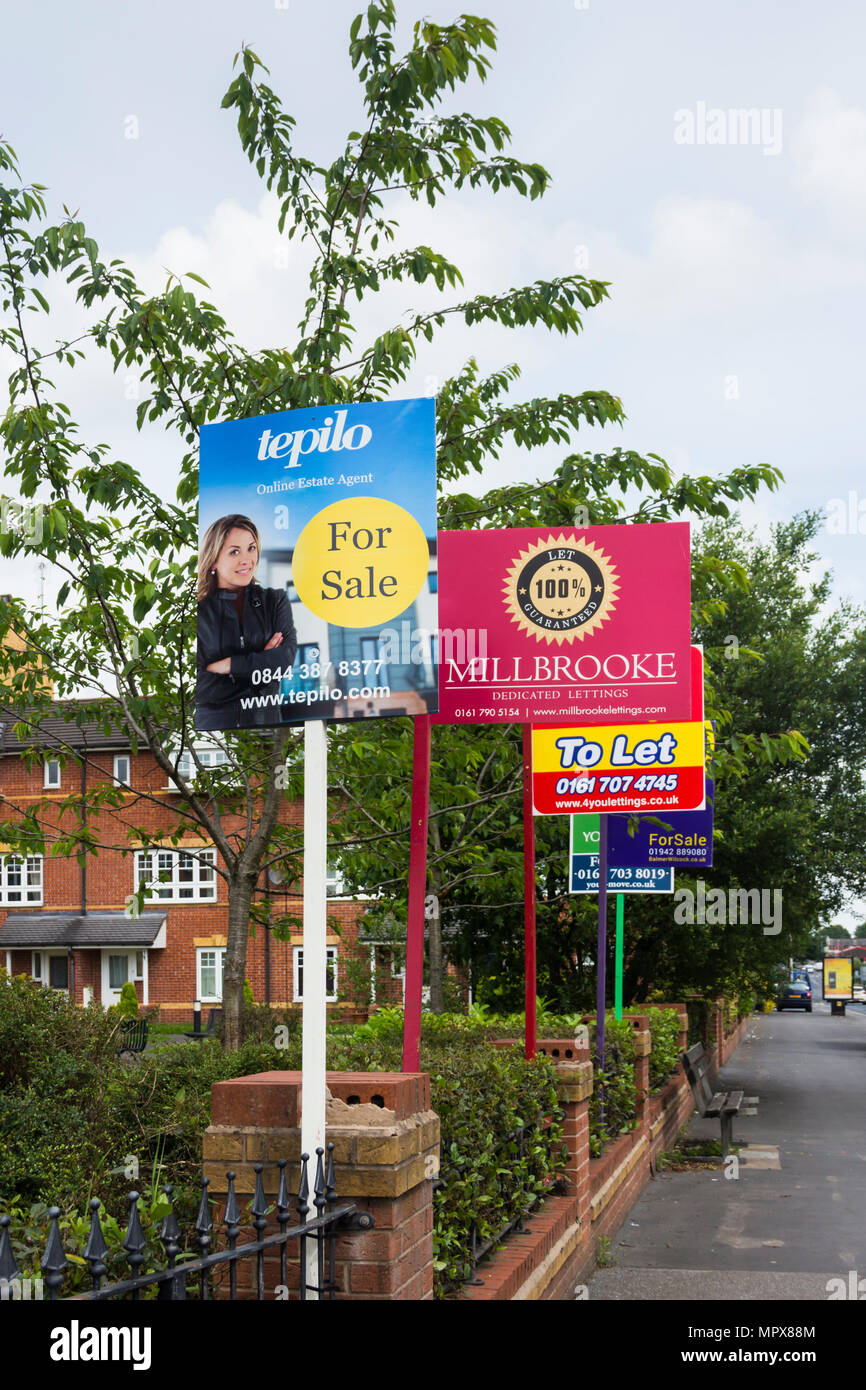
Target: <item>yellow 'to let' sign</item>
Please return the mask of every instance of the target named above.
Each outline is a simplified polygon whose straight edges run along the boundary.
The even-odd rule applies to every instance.
[[[407,609],[419,592],[428,573],[429,545],[420,524],[408,511],[393,502],[375,497],[354,497],[329,505],[310,519],[298,539],[293,556],[293,580],[300,599],[307,609],[335,626],[353,628],[381,626]]]

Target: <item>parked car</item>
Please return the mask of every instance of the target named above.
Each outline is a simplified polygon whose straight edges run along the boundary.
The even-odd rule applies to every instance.
[[[802,1008],[807,1012],[812,1012],[812,994],[810,985],[800,980],[793,980],[787,984],[781,986],[776,1001],[776,1008],[779,1012],[785,1008]]]

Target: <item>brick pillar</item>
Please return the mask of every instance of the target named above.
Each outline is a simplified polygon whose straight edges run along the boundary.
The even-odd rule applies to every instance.
[[[357,1297],[366,1300],[420,1300],[433,1298],[433,1181],[439,1170],[439,1120],[430,1107],[429,1077],[425,1074],[375,1073],[328,1073],[327,1140],[333,1143],[338,1201],[350,1200],[374,1217],[374,1229],[343,1234],[337,1238],[337,1298]],[[269,1203],[275,1200],[279,1180],[278,1159],[288,1159],[287,1178],[293,1210],[300,1169],[301,1072],[274,1071],[216,1083],[212,1087],[212,1122],[203,1136],[204,1175],[210,1179],[210,1195],[223,1199],[227,1190],[226,1171],[235,1171],[235,1190],[242,1207],[255,1190],[255,1163],[263,1164],[262,1180]],[[266,1299],[275,1297],[277,1260],[268,1260],[265,1283]],[[288,1247],[294,1263],[288,1287],[297,1288],[297,1241]],[[248,1288],[254,1260],[244,1260],[243,1277]],[[311,1205],[316,1160],[310,1166]],[[278,1229],[271,1215],[268,1231]]]
[[[635,1060],[634,1064],[636,1092],[635,1105],[635,1115],[639,1126],[644,1123],[650,1087],[649,1078],[649,1060],[651,1052],[651,1039],[648,1017],[643,1015],[628,1015],[629,1021],[632,1025],[635,1035]]]
[[[589,1102],[593,1088],[593,1069],[587,1048],[576,1054],[584,1060],[566,1060],[554,1058],[558,1097],[565,1116],[563,1124],[564,1138],[569,1154],[565,1175],[568,1194],[578,1196],[578,1220],[590,1223],[590,1191]]]

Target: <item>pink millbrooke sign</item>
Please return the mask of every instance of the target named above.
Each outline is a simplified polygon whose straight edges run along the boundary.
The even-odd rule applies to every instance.
[[[591,527],[439,532],[439,713],[434,723],[495,722],[593,724],[689,720],[691,711],[690,688],[691,602],[689,524],[678,522]]]

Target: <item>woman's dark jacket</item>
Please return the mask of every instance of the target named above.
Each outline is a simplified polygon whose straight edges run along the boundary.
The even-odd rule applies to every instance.
[[[253,581],[246,589],[239,622],[234,592],[219,589],[198,603],[196,728],[201,729],[222,729],[260,725],[277,725],[280,721],[278,707],[269,701],[242,709],[239,702],[241,697],[270,695],[279,691],[279,680],[253,684],[252,672],[268,669],[288,675],[297,651],[297,639],[288,596],[283,589],[263,588]],[[227,657],[231,657],[231,674],[221,675],[207,671],[207,665]],[[266,652],[264,646],[277,630],[283,634],[282,645]]]

